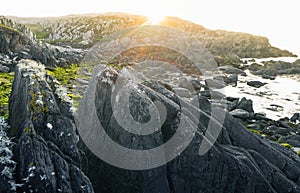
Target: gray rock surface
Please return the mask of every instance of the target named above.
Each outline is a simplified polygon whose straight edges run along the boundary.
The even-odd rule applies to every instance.
[[[113,167],[94,156],[87,148],[85,149],[89,162],[88,174],[98,192],[165,192],[183,193],[190,192],[216,193],[245,192],[300,192],[300,158],[290,150],[260,137],[248,131],[243,125],[222,109],[218,109],[219,113],[226,113],[222,131],[213,147],[205,155],[199,155],[199,148],[202,141],[209,139],[204,138],[204,134],[207,130],[207,125],[215,115],[211,114],[209,102],[202,98],[195,98],[193,103],[197,105],[197,100],[206,104],[198,107],[184,101],[158,83],[153,81],[131,86],[132,99],[129,104],[133,117],[141,122],[148,121],[149,115],[145,109],[150,104],[150,100],[154,101],[158,100],[165,105],[167,113],[166,121],[159,131],[145,137],[135,136],[136,140],[132,140],[133,135],[125,132],[115,120],[110,101],[112,90],[112,85],[119,75],[117,71],[107,67],[102,67],[103,70],[99,72],[99,78],[96,90],[96,106],[98,117],[108,135],[120,144],[125,145],[134,149],[144,147],[154,147],[163,143],[170,139],[178,127],[175,121],[181,117],[193,124],[197,122],[194,116],[198,113],[200,122],[196,133],[192,141],[184,152],[166,165],[153,169],[142,171],[131,171]],[[141,91],[147,95],[140,95]],[[143,103],[140,101],[149,101]]]
[[[267,61],[262,65],[255,63],[252,64],[248,67],[251,72],[256,75],[264,75],[273,76],[285,74],[299,74],[300,72],[300,66],[298,62],[296,61],[293,63],[281,61]]]
[[[14,138],[16,142],[15,150],[15,160],[17,164],[17,170],[15,174],[15,178],[18,183],[23,185],[17,190],[21,192],[78,192],[85,192],[89,193],[94,192],[91,182],[81,170],[83,162],[82,154],[77,147],[78,138],[75,125],[71,115],[70,108],[66,111],[67,106],[71,107],[70,100],[65,95],[66,93],[60,92],[61,87],[57,85],[53,78],[47,75],[43,65],[31,60],[21,60],[16,69],[12,93],[9,102],[9,118],[10,124],[9,135]]]

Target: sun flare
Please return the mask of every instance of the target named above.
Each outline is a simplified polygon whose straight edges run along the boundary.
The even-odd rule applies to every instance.
[[[153,25],[156,25],[161,24],[159,23],[165,19],[165,16],[164,15],[160,15],[157,14],[153,15],[149,15],[147,16],[148,20],[149,23]]]

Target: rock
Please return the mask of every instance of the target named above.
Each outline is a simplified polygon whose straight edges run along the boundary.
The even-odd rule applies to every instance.
[[[10,20],[6,18],[0,17],[0,22],[5,24],[1,26],[8,26],[6,27],[0,27],[0,53],[6,54],[12,58],[16,57],[17,60],[26,59],[32,59],[40,62],[44,64],[49,67],[64,66],[72,64],[78,64],[81,59],[83,58],[84,52],[81,50],[68,47],[62,47],[39,43],[34,37],[31,31],[26,27],[20,24],[17,24]]]
[[[294,63],[294,64],[299,65],[300,65],[300,59],[297,59]]]
[[[227,78],[231,81],[229,82],[233,84],[233,86],[237,86],[238,79],[238,75],[236,74],[232,74]]]
[[[275,80],[276,76],[272,76],[265,74],[261,76],[263,77],[261,78],[266,79]]]
[[[286,136],[290,134],[290,131],[286,128],[280,127],[276,127],[276,129],[274,131],[275,133],[281,135],[282,136]]]
[[[243,120],[250,118],[250,113],[242,109],[236,109],[232,111],[230,111],[230,114],[234,117],[242,119],[245,119]]]
[[[226,85],[224,81],[215,80],[211,79],[206,79],[205,82],[206,86],[210,88],[220,89],[225,87]]]
[[[253,118],[256,120],[263,120],[270,121],[270,119],[266,117],[266,114],[262,113],[254,113]]]
[[[200,95],[211,99],[211,98],[216,99],[221,99],[227,97],[222,93],[217,91],[211,90],[206,90],[204,91],[200,91]]]
[[[272,111],[279,112],[283,110],[283,107],[279,105],[273,104],[271,104],[270,107],[266,108],[267,109]]]
[[[239,122],[230,115],[221,109],[214,109],[204,97],[196,97],[192,100],[195,105],[184,101],[155,81],[147,81],[142,84],[136,83],[130,87],[131,99],[128,104],[133,117],[141,123],[145,123],[149,118],[146,110],[151,102],[158,101],[164,104],[166,113],[165,122],[158,131],[148,136],[135,136],[133,141],[133,134],[124,131],[121,125],[116,121],[116,117],[112,111],[111,100],[115,80],[121,76],[118,71],[109,67],[101,66],[94,76],[98,78],[96,88],[96,94],[95,103],[98,117],[103,127],[110,137],[121,145],[133,149],[145,148],[149,149],[158,146],[167,141],[172,137],[177,128],[177,119],[185,120],[187,125],[181,129],[186,132],[190,127],[197,126],[197,131],[186,149],[173,160],[165,165],[153,169],[138,171],[121,169],[110,165],[102,161],[85,148],[85,152],[89,161],[88,174],[98,192],[162,192],[166,193],[175,192],[216,192],[232,193],[237,191],[246,193],[255,192],[289,192],[292,188],[294,192],[300,192],[298,182],[300,175],[300,158],[290,150],[283,147],[279,144],[271,142],[251,133]],[[213,146],[203,155],[199,154],[199,149],[203,148],[202,143],[206,139],[211,143],[212,138],[203,137],[206,133],[209,122],[217,125],[215,121],[219,118],[218,113],[225,113],[225,118],[222,124],[222,131]],[[233,113],[244,118],[250,116],[250,112],[241,109],[233,111]],[[89,87],[82,104],[88,103],[90,99]],[[128,114],[121,114],[127,121]],[[197,104],[198,100],[201,104],[199,109]],[[127,79],[122,79],[123,84]],[[209,133],[210,136],[216,133]]]
[[[17,183],[23,184],[19,191],[24,192],[85,192],[89,193],[94,192],[91,182],[82,171],[83,158],[77,146],[78,138],[75,125],[70,115],[70,107],[67,112],[63,109],[70,106],[70,102],[64,93],[60,92],[60,88],[46,72],[43,65],[31,60],[21,60],[16,69],[14,81],[11,96],[9,100],[9,118],[11,127],[9,131],[10,136],[15,138],[17,143],[15,147],[16,151],[15,160],[19,166],[15,176]]]
[[[250,81],[246,83],[248,84],[247,85],[257,88],[259,88],[265,85],[267,83],[263,83],[259,81]]]
[[[191,94],[189,90],[184,88],[175,88],[171,89],[175,92],[173,93],[177,93],[175,94],[181,97],[187,98],[191,98]]]
[[[243,76],[247,76],[247,74],[242,70],[237,68],[231,67],[220,67],[219,69],[223,71],[225,72],[223,73],[230,74],[237,74]]]
[[[300,121],[300,113],[294,113],[292,117],[290,119],[291,123],[292,122]]]
[[[196,96],[192,99],[191,104],[199,108],[203,111],[205,111],[210,112],[211,110],[211,104],[208,100],[208,99],[204,97],[197,95],[199,96]]]
[[[239,98],[235,97],[228,96],[227,98],[226,96],[226,100],[231,101],[229,102],[239,101]]]
[[[244,96],[238,103],[236,107],[236,109],[241,109],[246,111],[250,113],[254,113],[253,106],[253,101],[250,99],[246,99]]]
[[[219,81],[223,82],[227,84],[233,84],[233,86],[236,86],[237,84],[238,78],[237,74],[233,74],[228,77],[226,76],[219,76],[213,77],[213,79]]]
[[[300,71],[300,65],[299,65],[296,63],[292,63],[281,61],[276,61],[270,60],[272,61],[268,61],[264,62],[264,65],[260,65],[255,63],[251,65],[248,67],[250,71],[256,75],[273,76],[285,74],[298,74]]]
[[[195,90],[196,92],[197,90],[197,92],[201,90],[202,86],[202,85],[199,80],[195,79],[193,79],[192,78],[191,83],[193,86]]]
[[[0,72],[2,72],[6,73],[10,72],[10,68],[6,66],[2,66],[2,64],[0,64]]]
[[[300,136],[298,135],[287,135],[289,136],[284,136],[280,137],[278,141],[281,143],[287,143],[294,147],[300,147]]]
[[[201,84],[198,80],[185,77],[184,77],[180,79],[179,84],[178,86],[184,88],[185,88],[194,93],[195,93],[199,92],[201,88]]]
[[[254,123],[247,126],[247,127],[254,130],[261,130],[261,125],[257,123]]]

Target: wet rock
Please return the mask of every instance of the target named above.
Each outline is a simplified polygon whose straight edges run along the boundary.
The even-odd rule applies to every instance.
[[[15,138],[17,144],[15,148],[16,150],[15,160],[18,164],[18,168],[15,177],[17,183],[23,184],[19,191],[22,192],[85,192],[89,193],[94,191],[91,183],[80,168],[83,163],[82,155],[77,147],[78,137],[75,124],[70,115],[63,110],[70,102],[65,93],[61,92],[61,87],[56,84],[53,78],[47,75],[43,65],[31,60],[21,60],[16,69],[12,92],[9,102],[9,119],[11,127],[9,131],[10,136]],[[69,107],[68,112],[72,111]]]
[[[265,85],[267,83],[265,83],[258,81],[250,81],[246,83],[248,84],[247,85],[257,88],[259,88]]]

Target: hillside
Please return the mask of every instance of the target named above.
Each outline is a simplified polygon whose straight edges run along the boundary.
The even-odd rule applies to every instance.
[[[36,37],[44,42],[46,42],[57,45],[69,45],[76,48],[88,48],[92,46],[100,40],[106,35],[119,30],[130,27],[143,24],[147,22],[147,18],[143,16],[125,14],[121,13],[111,13],[107,14],[73,15],[54,18],[20,18],[12,17],[13,20],[24,24],[36,33]],[[263,58],[268,57],[293,56],[293,54],[285,50],[281,50],[270,45],[269,40],[265,37],[257,36],[245,33],[235,32],[231,32],[223,30],[211,30],[192,22],[173,17],[166,17],[164,21],[161,22],[162,25],[173,27],[184,31],[199,39],[203,46],[207,48],[215,57],[219,63],[225,63],[228,61],[237,63],[239,58]]]

